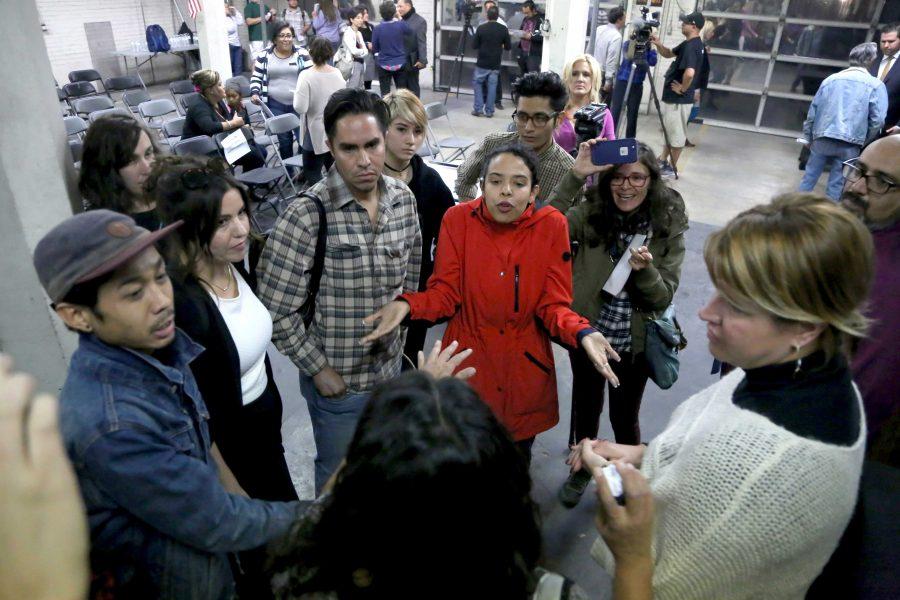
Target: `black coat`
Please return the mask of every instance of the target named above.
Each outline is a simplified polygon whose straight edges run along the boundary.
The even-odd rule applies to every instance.
[[[241,439],[241,411],[243,404],[239,355],[230,332],[214,300],[196,278],[189,276],[183,282],[173,277],[176,325],[206,349],[190,365],[210,415],[209,423],[211,436],[229,465],[233,462],[229,457]],[[275,394],[279,403],[282,401],[275,385],[269,357],[266,355],[265,364],[269,383],[266,392]],[[241,264],[234,264],[238,271],[250,287],[255,290],[257,278],[247,272]]]
[[[414,155],[411,161],[413,172],[412,178],[408,186],[416,199],[419,221],[422,237],[422,263],[420,275],[419,291],[423,291],[428,279],[434,270],[434,262],[432,256],[432,249],[436,242],[444,213],[455,204],[452,193],[435,170],[425,164],[420,156]]]
[[[887,130],[896,125],[900,125],[900,65],[896,64],[900,61],[900,56],[896,56],[886,78],[883,83],[885,84],[888,98],[888,108],[883,130]],[[869,69],[869,73],[875,77],[878,77],[883,56],[880,52]]]
[[[182,133],[182,140],[198,136],[213,136],[224,131],[223,124],[225,120],[214,108],[209,102],[202,98],[197,98],[190,106],[187,111]],[[220,104],[220,109],[223,114],[228,114],[226,105],[223,100]]]

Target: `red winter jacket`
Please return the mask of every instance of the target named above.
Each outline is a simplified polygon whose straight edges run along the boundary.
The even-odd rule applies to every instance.
[[[531,206],[512,224],[499,224],[489,215],[483,197],[451,208],[444,215],[439,236],[434,273],[428,282],[426,291],[401,296],[411,307],[410,318],[431,321],[450,318],[444,338],[445,344],[457,340],[462,348],[473,348],[473,353],[463,366],[474,366],[478,373],[468,381],[517,440],[527,439],[554,426],[558,421],[557,385],[550,336],[568,345],[577,346],[577,333],[590,328],[589,322],[569,309],[572,299],[572,274],[567,221],[563,214],[549,206],[536,210]]]

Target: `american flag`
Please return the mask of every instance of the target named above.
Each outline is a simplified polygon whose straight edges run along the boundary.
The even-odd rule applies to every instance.
[[[196,16],[202,9],[200,0],[188,0],[189,12],[193,20],[196,20]]]

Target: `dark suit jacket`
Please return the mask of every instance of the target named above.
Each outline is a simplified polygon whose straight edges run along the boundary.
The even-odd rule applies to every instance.
[[[884,126],[884,131],[896,125],[900,122],[900,63],[900,54],[894,60],[890,70],[884,82],[887,89],[888,99],[888,108]],[[878,77],[883,55],[879,54],[873,64],[869,69],[869,73],[876,77]]]
[[[240,417],[243,404],[239,357],[233,339],[223,318],[213,299],[195,278],[189,277],[182,281],[173,276],[176,325],[206,349],[190,365],[210,415],[209,427],[211,436],[228,464],[232,462],[229,458],[239,447],[241,440],[241,426]],[[268,355],[265,362],[270,387],[265,392],[274,393],[281,402],[274,379]],[[250,275],[241,264],[234,264],[238,271],[251,288],[255,290],[256,280],[255,275]]]
[[[218,114],[210,103],[204,99],[198,98],[192,103],[188,109],[183,129],[182,139],[188,139],[192,137],[205,135],[211,137],[223,131],[223,124],[224,119]],[[227,107],[224,102],[220,102],[220,108],[224,114],[227,114]]]

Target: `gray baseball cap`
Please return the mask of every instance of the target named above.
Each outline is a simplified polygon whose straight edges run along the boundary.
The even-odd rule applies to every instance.
[[[55,227],[40,240],[34,252],[33,263],[43,287],[53,302],[61,302],[76,284],[84,283],[117,269],[181,225],[181,220],[153,232],[138,226],[130,216],[105,209],[89,211],[70,217]]]

